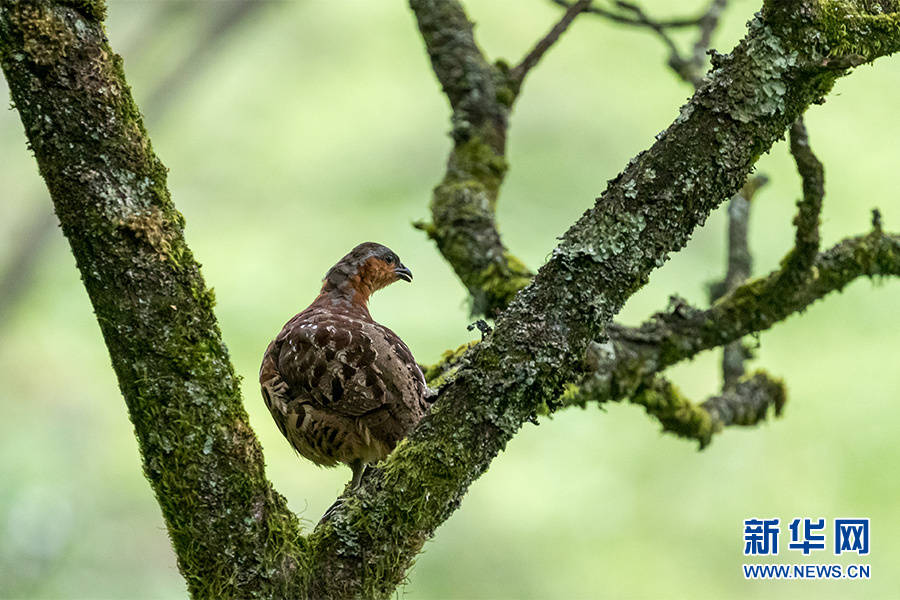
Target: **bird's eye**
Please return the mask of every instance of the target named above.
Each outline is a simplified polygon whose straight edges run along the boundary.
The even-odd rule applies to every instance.
[[[388,264],[394,264],[395,260],[395,257],[390,255],[389,255],[385,258],[385,262]]]

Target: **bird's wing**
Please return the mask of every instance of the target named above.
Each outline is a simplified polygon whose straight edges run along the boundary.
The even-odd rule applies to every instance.
[[[375,426],[384,421],[407,420],[402,414],[409,402],[422,397],[425,381],[421,381],[421,392],[417,393],[417,382],[421,380],[421,373],[407,348],[394,333],[366,318],[319,311],[303,313],[287,324],[275,342],[278,346],[276,363],[278,372],[287,386],[292,399],[317,406],[343,416],[365,418]]]

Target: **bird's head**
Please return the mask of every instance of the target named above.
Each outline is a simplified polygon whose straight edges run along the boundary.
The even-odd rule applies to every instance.
[[[394,252],[385,246],[374,242],[367,242],[358,245],[334,265],[325,275],[322,290],[322,294],[336,294],[345,296],[354,301],[364,304],[372,293],[399,280],[412,281],[412,273],[400,260]]]

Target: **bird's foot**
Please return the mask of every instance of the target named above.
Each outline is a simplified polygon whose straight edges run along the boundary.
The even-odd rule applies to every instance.
[[[340,508],[341,508],[346,501],[346,496],[343,495],[338,497],[336,501],[327,509],[321,518],[319,522],[320,524],[325,522],[329,520],[336,512]]]

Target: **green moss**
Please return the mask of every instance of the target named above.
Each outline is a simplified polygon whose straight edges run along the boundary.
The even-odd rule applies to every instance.
[[[497,102],[501,103],[505,107],[511,108],[516,98],[516,93],[507,85],[497,87],[496,98]]]
[[[183,237],[184,218],[172,205],[166,185],[166,169],[153,151],[123,73],[122,63],[107,44],[101,23],[103,3],[69,2],[79,13],[47,3],[4,3],[0,25],[0,60],[14,100],[94,308],[137,434],[144,470],[160,504],[182,572],[194,597],[301,597],[306,546],[297,520],[266,480],[261,449],[250,428],[241,400],[239,385],[213,313],[214,300]]]
[[[445,184],[454,184],[473,180],[489,191],[492,196],[490,209],[493,210],[497,193],[508,168],[506,160],[502,153],[486,141],[485,135],[474,134],[456,145],[451,155],[445,180]]]
[[[678,388],[663,378],[658,378],[653,381],[652,385],[643,388],[631,399],[632,403],[643,406],[647,413],[658,419],[663,424],[663,430],[671,432],[681,437],[698,440],[701,449],[707,446],[716,430],[716,425],[707,411],[694,404],[681,393]]]
[[[529,269],[519,260],[508,252],[504,251],[501,260],[492,261],[488,266],[473,277],[475,286],[485,297],[485,302],[492,307],[505,307],[511,300],[513,296],[530,283],[533,275]]]
[[[533,273],[503,247],[497,232],[494,216],[498,192],[507,168],[505,158],[481,135],[475,135],[457,144],[451,154],[446,175],[442,183],[435,189],[431,204],[433,223],[417,225],[438,243],[441,252],[452,266],[469,291],[472,299],[472,313],[493,316],[505,307],[515,294],[530,282]]]
[[[62,21],[56,18],[49,6],[42,4],[23,4],[14,9],[6,7],[0,15],[3,20],[0,24],[0,41],[0,58],[4,63],[4,70],[16,66],[9,63],[30,63],[46,67],[55,63],[65,56],[66,50],[75,40],[74,32],[68,29]],[[30,110],[30,103],[25,103],[20,109]],[[15,34],[21,35],[21,40],[10,39]]]
[[[107,8],[105,0],[64,0],[59,3],[66,5],[71,6],[77,9],[85,15],[98,22],[105,20]]]
[[[867,61],[895,52],[900,48],[900,14],[896,13],[897,6],[891,7],[894,12],[871,14],[860,12],[855,4],[841,0],[821,1],[816,24],[823,34],[828,46],[828,55],[832,57],[841,57],[855,55],[862,56]]]
[[[584,393],[581,386],[571,383],[567,383],[557,403],[560,408],[572,406],[577,406],[583,409],[587,406],[588,395]],[[540,408],[541,414],[549,415],[552,411],[546,404]]]
[[[426,382],[430,387],[437,389],[450,382],[462,363],[462,358],[468,350],[479,343],[474,340],[461,345],[454,350],[448,350],[444,352],[438,362],[423,369]]]

